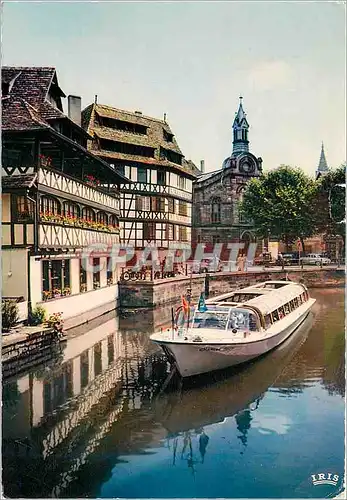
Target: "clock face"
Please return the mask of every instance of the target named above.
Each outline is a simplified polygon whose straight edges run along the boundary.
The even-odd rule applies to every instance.
[[[240,170],[246,173],[251,173],[255,170],[253,162],[250,162],[249,160],[245,160],[240,166]]]

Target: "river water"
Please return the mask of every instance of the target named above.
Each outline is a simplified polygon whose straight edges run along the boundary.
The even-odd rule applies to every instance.
[[[208,497],[241,498],[328,498],[340,492],[344,471],[344,401],[345,385],[344,362],[344,289],[317,290],[310,291],[317,300],[311,315],[289,340],[273,352],[246,366],[175,385],[168,391],[160,392],[169,370],[165,359],[148,338],[155,327],[166,322],[169,311],[163,310],[125,318],[106,317],[80,329],[61,349],[60,353],[47,364],[3,382],[2,479],[4,494],[9,497],[102,498],[204,498]],[[312,475],[329,474],[338,476],[337,485],[313,485]]]

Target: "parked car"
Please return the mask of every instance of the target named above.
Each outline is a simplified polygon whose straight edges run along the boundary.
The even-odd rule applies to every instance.
[[[278,256],[278,258],[276,262],[277,265],[288,265],[286,266],[294,265],[298,265],[299,263],[299,258],[297,254],[293,253],[279,253]]]
[[[254,258],[254,262],[253,260],[255,266],[260,265],[268,265],[273,264],[272,260],[272,256],[270,252],[265,252],[261,254]]]
[[[324,257],[320,254],[308,254],[307,256],[303,256],[300,260],[302,264],[311,265],[326,265],[331,264],[331,259]]]
[[[190,271],[194,274],[208,273],[219,272],[223,270],[223,264],[221,260],[219,258],[215,257],[216,258],[207,258],[200,261],[193,261],[191,264]]]

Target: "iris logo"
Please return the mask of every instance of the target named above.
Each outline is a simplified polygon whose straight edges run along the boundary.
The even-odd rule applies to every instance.
[[[330,473],[320,473],[315,475],[311,475],[313,485],[317,485],[328,484],[336,486],[339,479],[339,475]]]

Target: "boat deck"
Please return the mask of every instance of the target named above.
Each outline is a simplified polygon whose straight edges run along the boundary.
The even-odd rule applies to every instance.
[[[162,342],[187,344],[191,343],[196,344],[206,343],[211,344],[228,344],[250,342],[255,342],[263,339],[269,336],[266,331],[247,332],[239,331],[236,334],[229,331],[216,331],[204,329],[204,334],[199,334],[198,329],[191,329],[187,332],[180,333],[176,332],[173,336],[171,330],[165,333],[161,333],[157,335],[152,335],[151,339],[155,341],[157,340]]]

